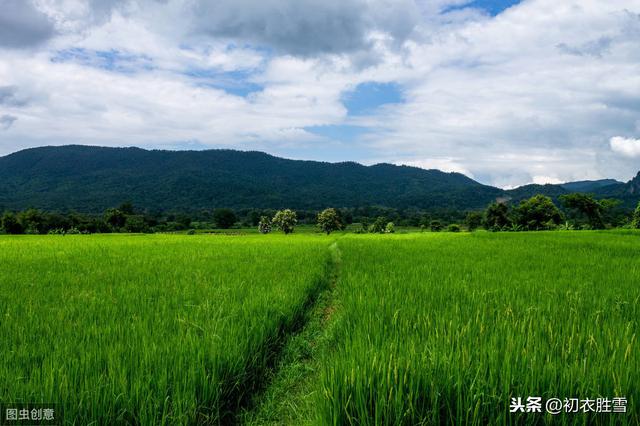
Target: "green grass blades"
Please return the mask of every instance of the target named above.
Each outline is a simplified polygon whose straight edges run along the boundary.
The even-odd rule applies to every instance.
[[[64,407],[66,424],[204,424],[227,423],[255,388],[261,385],[262,375],[273,359],[275,351],[300,318],[309,300],[320,290],[327,273],[329,239],[301,235],[295,239],[276,236],[214,237],[210,236],[86,236],[0,237],[0,402],[55,402]]]
[[[342,274],[337,287],[340,304],[334,324],[334,349],[326,354],[317,387],[318,423],[331,425],[452,424],[640,424],[640,354],[637,337],[640,314],[640,234],[582,232],[578,233],[462,234],[438,234],[395,236],[350,236],[341,238]],[[510,397],[532,397],[552,398],[627,397],[628,414],[567,414],[509,413]]]

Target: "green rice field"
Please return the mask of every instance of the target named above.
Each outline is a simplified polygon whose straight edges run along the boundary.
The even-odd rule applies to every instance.
[[[637,340],[640,317],[640,233],[628,231],[519,233],[412,233],[400,235],[170,235],[0,236],[0,403],[55,403],[64,408],[64,424],[317,424],[321,425],[542,424],[640,424],[640,351]],[[625,397],[625,413],[546,413],[510,411],[512,399],[529,397],[594,399]]]

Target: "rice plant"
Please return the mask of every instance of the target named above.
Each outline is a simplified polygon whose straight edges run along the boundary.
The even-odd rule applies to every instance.
[[[407,235],[403,236],[352,236],[341,238],[342,274],[338,284],[340,304],[332,338],[335,346],[324,358],[316,395],[319,408],[317,423],[334,425],[445,424],[639,424],[640,360],[637,337],[640,314],[640,240],[636,234],[582,232],[507,234],[500,233]],[[627,397],[627,414],[564,413],[559,415],[510,412],[511,397],[566,398]]]
[[[167,236],[85,236],[1,237],[0,245],[0,402],[56,403],[63,407],[65,424],[216,424],[229,422],[238,408],[252,391],[261,384],[262,374],[273,359],[277,347],[296,323],[310,298],[320,290],[325,276],[328,258],[327,241],[312,237],[299,237],[294,240],[276,236],[265,240],[257,237]]]

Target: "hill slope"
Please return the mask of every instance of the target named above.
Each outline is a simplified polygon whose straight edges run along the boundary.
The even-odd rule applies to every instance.
[[[402,209],[411,208],[430,210],[453,209],[457,210],[480,209],[496,199],[504,199],[514,203],[539,193],[547,195],[557,201],[559,196],[571,192],[593,192],[599,197],[612,197],[622,199],[626,208],[634,207],[640,198],[640,173],[631,181],[625,184],[612,180],[576,182],[557,185],[528,185],[507,191],[481,184],[461,174],[386,164],[366,166],[355,163],[330,163],[283,159],[259,152],[244,152],[231,150],[177,151],[144,150],[137,148],[108,148],[71,145],[28,149],[0,158],[0,210],[34,207],[54,211],[76,210],[82,212],[99,212],[128,200],[140,207],[152,210],[191,211],[221,207],[242,208],[290,208],[315,210],[327,207],[356,207],[375,205]]]
[[[243,208],[273,208],[320,209],[328,206],[345,207],[376,205],[399,208],[415,207],[424,209],[447,208],[458,209],[481,208],[502,194],[502,190],[481,184],[461,174],[385,164],[366,166],[355,163],[329,163],[281,159],[262,153],[225,150],[191,151],[151,151],[135,148],[106,148],[82,146],[63,146],[28,149],[0,158],[0,208],[20,209],[34,207],[51,210],[76,210],[84,212],[98,212],[127,200],[140,207],[161,210],[191,210],[220,207]]]

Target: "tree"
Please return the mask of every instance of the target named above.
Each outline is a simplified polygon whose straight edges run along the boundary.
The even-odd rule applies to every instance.
[[[21,234],[25,231],[22,226],[19,222],[15,214],[11,212],[5,212],[0,220],[0,224],[3,230],[8,234]]]
[[[484,224],[485,229],[493,231],[498,231],[502,229],[511,225],[511,220],[509,217],[509,208],[507,204],[503,203],[491,203],[487,208],[485,212],[484,219]]]
[[[469,231],[473,231],[479,228],[482,224],[483,217],[481,212],[470,212],[466,215],[465,222],[465,223]]]
[[[126,201],[119,206],[118,209],[121,212],[126,216],[135,214],[135,210],[133,205],[131,201]]]
[[[293,232],[296,224],[297,224],[297,216],[295,212],[289,209],[277,211],[272,220],[272,224],[286,234],[289,234]]]
[[[440,232],[443,228],[443,224],[438,220],[432,220],[430,223],[430,228],[431,232]]]
[[[450,224],[448,227],[448,231],[456,233],[461,231],[460,226],[457,224]]]
[[[39,210],[35,209],[28,209],[17,214],[17,220],[21,225],[25,233],[30,234],[47,234],[46,225],[45,214]]]
[[[604,205],[589,194],[575,193],[560,196],[560,200],[566,208],[574,210],[585,217],[590,228],[595,229],[603,229],[604,227],[603,213],[605,209]]]
[[[317,216],[317,224],[320,229],[328,235],[332,232],[343,229],[343,225],[339,214],[334,208],[328,208],[320,212]]]
[[[385,233],[395,233],[395,226],[393,222],[388,222],[385,228]]]
[[[516,209],[516,221],[523,229],[532,230],[541,230],[553,228],[562,222],[562,215],[551,199],[544,195],[538,194],[527,200],[523,200]]]
[[[636,229],[640,229],[640,201],[633,214],[632,223],[632,227]]]
[[[370,225],[368,229],[369,233],[384,233],[385,227],[387,222],[385,217],[377,217],[375,221]]]
[[[213,214],[213,219],[215,224],[217,228],[228,229],[232,227],[236,222],[237,218],[233,210],[226,208],[221,208],[215,210]]]
[[[258,223],[258,228],[259,232],[263,234],[267,234],[271,232],[272,228],[272,224],[270,219],[266,216],[261,216]]]
[[[149,229],[143,215],[128,215],[125,221],[124,228],[127,232],[136,233],[140,233],[147,232]]]
[[[121,228],[125,225],[126,220],[126,216],[123,212],[118,209],[110,208],[105,211],[104,216],[105,221],[112,229],[117,230]]]

